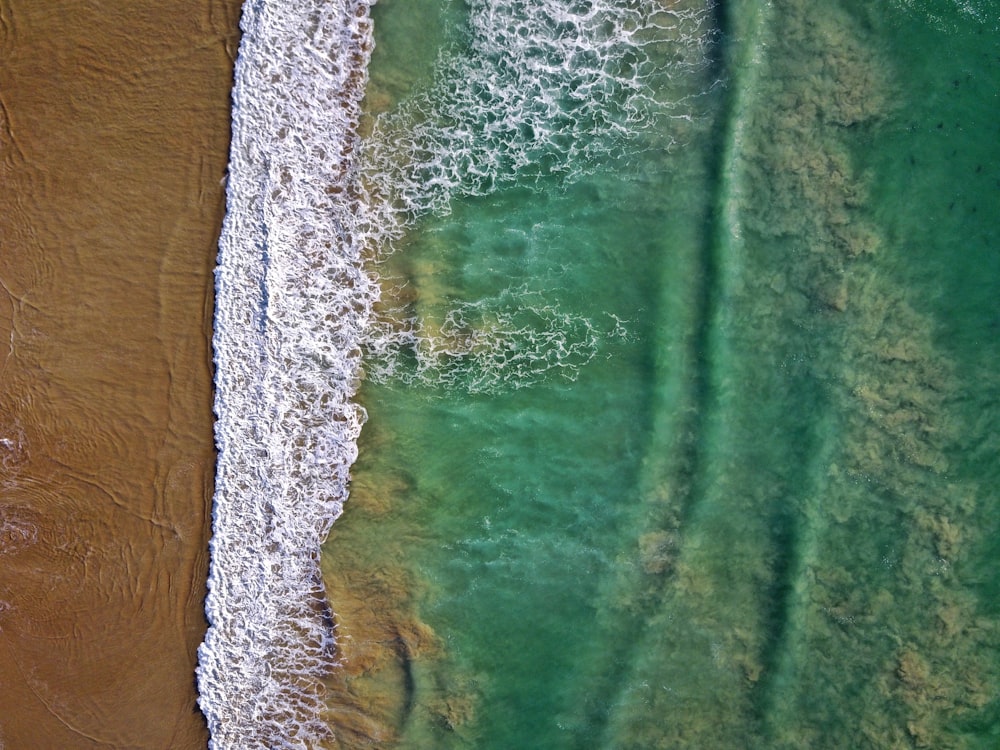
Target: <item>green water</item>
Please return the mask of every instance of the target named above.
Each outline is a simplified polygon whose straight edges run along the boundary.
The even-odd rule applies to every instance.
[[[432,325],[458,304],[515,297],[564,317],[527,316],[541,327],[561,319],[591,347],[527,383],[458,372],[449,384],[366,383],[361,395],[370,416],[354,471],[355,496],[323,552],[335,609],[352,644],[344,658],[368,659],[345,689],[368,727],[366,738],[340,731],[345,746],[536,748],[991,748],[1000,734],[996,484],[1000,165],[997,118],[1000,51],[995,21],[978,20],[948,2],[867,8],[862,3],[806,4],[787,1],[727,5],[716,70],[727,84],[704,97],[676,148],[664,150],[664,133],[642,133],[631,146],[635,157],[595,164],[591,174],[568,184],[554,178],[453,202],[451,215],[425,218],[380,272],[407,282],[407,304]],[[443,17],[462,23],[457,4],[388,2],[377,7],[373,86],[395,100],[430,80]]]

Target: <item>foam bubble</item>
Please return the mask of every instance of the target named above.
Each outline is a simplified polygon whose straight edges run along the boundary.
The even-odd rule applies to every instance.
[[[6,486],[13,482],[27,460],[28,455],[27,446],[27,441],[24,431],[17,423],[0,432],[0,463],[5,475],[1,485]]]
[[[462,390],[472,393],[495,393],[532,386],[555,374],[567,380],[575,380],[581,368],[596,356],[603,333],[587,318],[563,311],[558,305],[548,301],[542,293],[521,287],[506,289],[497,296],[457,305],[446,311],[438,325],[414,316],[390,313],[377,318],[366,340],[366,372],[376,382],[395,380],[410,385],[417,384],[447,390]]]
[[[26,516],[23,509],[12,506],[0,506],[0,555],[13,554],[37,543],[38,537],[38,529],[36,523]]]
[[[376,254],[384,260],[415,221],[428,214],[447,214],[455,197],[487,195],[514,183],[576,180],[610,160],[635,158],[639,135],[663,150],[677,144],[671,121],[698,117],[700,96],[711,87],[710,66],[715,35],[710,4],[613,3],[584,0],[474,0],[469,3],[469,24],[459,48],[448,49],[439,57],[433,83],[377,120],[361,154],[371,236],[377,237]],[[570,378],[596,354],[600,337],[596,323],[564,312],[524,290],[521,300],[508,288],[495,300],[484,300],[455,307],[439,325],[405,315],[384,314],[365,341],[370,376],[485,393],[527,387],[554,373]]]
[[[935,29],[952,34],[970,23],[979,24],[996,30],[1000,28],[995,0],[894,0],[894,4],[909,13],[923,19]]]

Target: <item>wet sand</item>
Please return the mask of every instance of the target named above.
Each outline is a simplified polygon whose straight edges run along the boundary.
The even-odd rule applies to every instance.
[[[229,133],[229,94],[238,35],[239,0],[200,0],[184,3],[101,3],[65,0],[43,3],[0,1],[0,610],[0,748],[63,747],[204,748],[208,733],[194,698],[195,651],[207,627],[203,615],[213,471],[211,384],[212,271],[222,214]]]

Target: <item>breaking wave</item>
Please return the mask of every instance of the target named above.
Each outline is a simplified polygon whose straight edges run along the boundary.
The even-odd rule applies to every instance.
[[[217,467],[207,613],[210,626],[199,652],[198,685],[214,748],[307,748],[324,735],[322,677],[335,661],[333,624],[319,574],[319,547],[342,508],[365,412],[350,400],[357,388],[362,338],[378,289],[363,268],[365,235],[357,229],[360,211],[354,150],[372,40],[367,0],[339,0],[335,2],[251,0],[244,5],[241,48],[236,67],[227,213],[220,241],[215,321]]]
[[[675,141],[665,123],[694,116],[698,87],[685,88],[682,78],[708,65],[712,21],[704,4],[667,6],[654,0],[615,3],[592,0],[471,0],[463,45],[440,56],[435,83],[380,120],[364,144],[357,134],[372,46],[371,0],[247,0],[233,96],[233,129],[227,203],[216,274],[215,357],[218,456],[207,611],[210,626],[199,652],[198,687],[214,748],[307,748],[326,737],[323,678],[336,663],[333,617],[319,573],[319,547],[342,508],[365,414],[353,401],[366,355],[370,376],[488,391],[534,383],[554,372],[570,377],[594,356],[602,333],[593,322],[565,312],[535,291],[511,288],[495,298],[458,305],[437,326],[405,314],[375,316],[380,286],[368,263],[394,251],[415,220],[429,213],[446,213],[455,196],[483,195],[518,180],[574,179],[609,158],[628,155],[636,131],[663,124],[663,149]]]

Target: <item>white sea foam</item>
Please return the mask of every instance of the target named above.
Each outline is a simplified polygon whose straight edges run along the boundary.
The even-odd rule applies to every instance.
[[[963,28],[967,28],[970,23],[982,25],[995,31],[1000,30],[1000,15],[996,0],[894,0],[894,4],[925,21],[938,30],[949,33],[953,33]]]
[[[591,0],[470,0],[470,26],[463,50],[442,55],[436,83],[381,121],[364,148],[356,135],[372,42],[368,0],[246,0],[235,86],[227,213],[220,242],[215,321],[217,468],[207,612],[210,626],[199,652],[198,685],[214,748],[310,748],[326,736],[322,676],[335,666],[333,621],[319,575],[319,547],[342,508],[365,412],[353,402],[366,346],[375,375],[482,390],[524,386],[554,372],[571,375],[595,354],[597,329],[589,320],[566,314],[537,291],[517,289],[455,307],[433,331],[424,320],[372,316],[380,292],[364,261],[390,252],[418,216],[447,210],[454,196],[483,194],[517,180],[561,175],[570,180],[607,158],[625,153],[634,131],[691,112],[658,98],[666,80],[707,64],[707,10],[671,10],[657,0],[614,3]]]
[[[439,56],[433,83],[375,122],[373,135],[362,145],[363,182],[377,254],[389,254],[414,221],[427,214],[446,214],[454,197],[487,195],[516,181],[521,185],[548,179],[573,181],[613,159],[635,159],[641,133],[647,147],[671,148],[679,138],[672,123],[698,117],[700,96],[713,84],[707,77],[715,36],[711,2],[599,2],[595,0],[468,0],[469,27],[458,45]],[[539,297],[539,290],[523,290],[520,299],[509,289],[493,300],[479,300],[453,308],[438,327],[393,311],[380,315],[365,341],[369,377],[484,392],[525,387],[555,373],[569,379],[596,354],[601,337],[596,323],[561,310]]]
[[[19,508],[8,506],[0,506],[0,555],[11,554],[18,552],[37,543],[38,539],[38,526],[28,518],[22,516]]]
[[[215,326],[217,442],[219,448],[207,612],[211,626],[199,651],[198,685],[214,748],[309,748],[328,731],[322,720],[322,677],[334,664],[332,624],[319,577],[318,549],[342,506],[364,414],[351,400],[357,386],[361,340],[377,290],[361,264],[365,238],[357,229],[356,130],[372,42],[367,0],[248,0],[243,10],[243,37],[236,69],[227,214],[220,242]]]
[[[657,0],[622,2],[587,0],[468,0],[469,26],[460,47],[439,56],[434,84],[411,97],[399,110],[380,119],[365,146],[365,183],[374,205],[380,206],[378,232],[393,222],[408,221],[432,211],[446,212],[455,195],[484,195],[514,181],[559,174],[571,180],[612,157],[627,155],[637,133],[655,126],[665,131],[661,148],[671,145],[670,118],[689,119],[697,109],[693,101],[705,90],[702,74],[710,63],[714,37],[710,2],[680,2],[668,5]]]
[[[366,375],[380,382],[394,380],[408,384],[419,384],[449,391],[459,390],[471,393],[492,393],[529,387],[556,374],[568,380],[575,379],[580,369],[596,356],[602,332],[589,319],[563,311],[539,292],[522,287],[505,289],[497,296],[460,304],[446,311],[439,326],[401,311],[376,318],[366,338]]]

